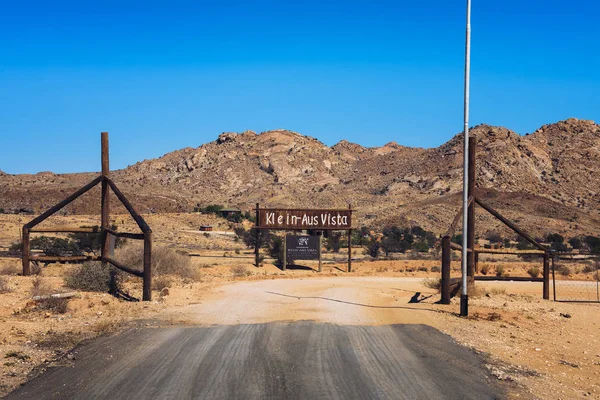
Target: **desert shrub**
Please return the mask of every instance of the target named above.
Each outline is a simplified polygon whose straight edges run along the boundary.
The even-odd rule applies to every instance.
[[[424,279],[422,282],[423,285],[428,288],[433,289],[440,291],[441,289],[441,278],[427,278],[429,279]]]
[[[481,267],[481,272],[483,275],[487,275],[490,271],[490,267],[491,268],[490,264],[484,263]]]
[[[598,270],[599,268],[600,261],[596,261],[595,264],[587,264],[583,267],[582,272],[585,273],[591,273]],[[1,275],[1,271],[0,273]]]
[[[242,265],[237,265],[231,268],[231,270],[234,278],[245,277],[251,275],[251,272],[247,270],[246,266]]]
[[[175,275],[184,278],[195,279],[199,278],[199,274],[194,268],[188,255],[163,246],[156,246],[152,252],[152,263],[151,267],[153,276],[170,275]],[[123,265],[139,271],[143,271],[143,246],[139,244],[131,244],[116,251],[116,257]]]
[[[382,273],[387,272],[389,271],[388,267],[382,266],[378,267],[377,267],[375,271],[378,273]]]
[[[418,250],[418,252],[425,253],[429,252],[429,248],[430,248],[427,242],[425,241],[420,241],[416,243],[414,243],[414,249]]]
[[[169,278],[164,276],[161,276],[156,278],[152,281],[152,285],[154,290],[161,291],[166,288],[170,288],[172,286],[172,282]]]
[[[60,314],[65,314],[68,310],[69,298],[49,298],[37,301],[36,308],[39,310],[45,310]]]
[[[82,250],[77,245],[77,243],[69,239],[53,237],[42,236],[31,239],[30,244],[31,249],[43,251],[46,256],[77,256],[83,254]]]
[[[441,271],[441,268],[438,266],[432,266],[431,268],[431,272],[433,273],[437,273]]]
[[[491,243],[498,243],[502,242],[502,238],[499,233],[493,231],[486,233],[485,239],[489,241]]]
[[[35,263],[35,262],[30,265],[30,274],[33,275],[42,275],[42,268],[39,263]]]
[[[505,275],[505,269],[504,265],[498,265],[496,268],[496,276],[500,277]]]
[[[2,276],[0,276],[0,294],[8,293],[13,291],[9,283],[9,281],[6,277]]]
[[[536,278],[540,275],[540,271],[538,267],[530,267],[527,272],[532,278]]]
[[[565,265],[559,265],[555,267],[555,271],[557,272],[562,276],[569,276],[572,272],[569,266]]]
[[[419,268],[418,266],[418,271],[423,272],[427,272],[430,270],[425,266],[420,266]]]
[[[21,255],[22,251],[22,243],[23,242],[20,241],[12,243],[8,250],[9,255]]]
[[[14,264],[9,264],[0,268],[0,275],[17,275],[21,272],[21,268],[18,265]]]
[[[493,295],[505,295],[506,293],[506,288],[504,287],[493,287],[495,288],[491,288],[488,292],[488,294]]]
[[[87,262],[72,271],[64,278],[65,286],[70,288],[84,291],[99,292],[117,292],[114,290],[119,288],[122,277],[122,273],[118,272],[111,266],[98,262]]]
[[[30,291],[31,297],[48,295],[52,293],[52,289],[49,283],[43,277],[39,276],[35,276],[32,280],[32,287]]]

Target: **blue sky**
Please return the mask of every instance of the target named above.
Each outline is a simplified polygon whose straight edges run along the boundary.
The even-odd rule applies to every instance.
[[[0,170],[10,173],[98,171],[99,167],[99,131],[111,132],[111,166],[116,169],[187,146],[195,147],[215,139],[220,132],[285,128],[312,136],[331,146],[343,138],[367,146],[379,146],[391,141],[410,146],[436,147],[462,130],[462,114],[465,2],[444,0],[400,1],[231,1],[225,2],[128,2],[124,1],[82,2],[5,2],[0,13]],[[600,121],[600,29],[597,24],[600,7],[597,1],[503,1],[473,0],[471,125],[482,123],[505,126],[520,133],[530,132],[544,124],[571,117]]]

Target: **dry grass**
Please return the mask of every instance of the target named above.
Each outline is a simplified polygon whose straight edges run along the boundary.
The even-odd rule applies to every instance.
[[[7,293],[9,293],[13,291],[12,287],[10,285],[9,279],[3,276],[0,276],[0,294]]]
[[[60,314],[65,314],[68,310],[69,298],[47,298],[49,299],[40,300],[37,302],[36,309],[41,310],[49,311]]]
[[[527,272],[532,278],[536,278],[540,275],[540,271],[538,267],[530,267]]]
[[[237,265],[233,267],[232,266],[231,270],[233,277],[236,278],[245,277],[251,275],[251,272],[247,270],[246,266],[242,265]]]
[[[422,282],[425,287],[436,290],[439,292],[441,289],[441,278],[427,278],[429,279],[424,279]]]
[[[158,277],[152,280],[152,285],[154,290],[161,291],[166,288],[170,288],[172,286],[172,282],[170,278],[163,276]]]
[[[189,279],[196,280],[200,278],[199,273],[193,266],[190,257],[184,252],[180,252],[164,246],[156,246],[152,252],[152,273],[154,276],[169,275],[173,275]],[[115,258],[125,265],[140,271],[143,271],[143,246],[139,244],[131,244],[118,250]]]
[[[101,292],[109,292],[113,288],[119,288],[119,274],[111,267],[98,262],[86,262],[69,273],[65,278],[65,286],[70,288],[84,291]]]
[[[0,268],[0,275],[6,275],[13,276],[18,275],[21,273],[21,269],[18,265],[14,264],[9,264]]]
[[[40,276],[35,276],[32,280],[32,287],[30,293],[31,297],[40,296],[44,296],[48,295],[52,293],[52,288],[49,282]]]

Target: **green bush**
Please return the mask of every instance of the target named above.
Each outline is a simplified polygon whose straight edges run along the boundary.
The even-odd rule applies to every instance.
[[[501,277],[505,275],[505,269],[503,265],[498,265],[496,268],[496,276]]]

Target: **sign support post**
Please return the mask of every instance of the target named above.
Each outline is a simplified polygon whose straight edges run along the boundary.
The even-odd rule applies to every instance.
[[[319,257],[318,272],[322,272],[322,242],[323,232],[321,232],[321,234],[319,237]]]
[[[287,267],[287,243],[286,236],[284,236],[283,241],[283,249],[282,266],[282,270],[285,271]]]
[[[259,246],[260,230],[257,228],[255,228],[256,232],[255,233],[255,263],[256,267],[259,267]],[[258,225],[259,211],[259,203],[256,203],[256,219]]]

